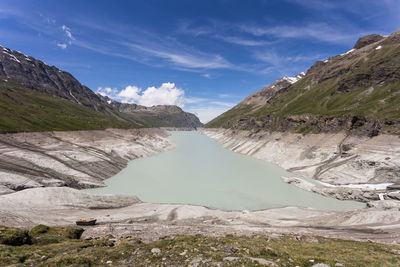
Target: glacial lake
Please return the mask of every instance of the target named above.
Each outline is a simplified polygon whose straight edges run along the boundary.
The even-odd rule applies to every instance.
[[[180,131],[171,133],[170,139],[176,146],[173,150],[161,153],[152,157],[142,158],[131,161],[125,169],[105,181],[106,187],[86,190],[98,194],[110,194],[135,195],[145,202],[160,203],[174,203],[198,205],[225,210],[257,210],[289,206],[299,206],[327,210],[350,210],[365,207],[363,203],[352,201],[341,201],[306,191],[282,182],[281,176],[295,176],[276,165],[233,152],[222,147],[218,142],[197,132],[189,132]]]

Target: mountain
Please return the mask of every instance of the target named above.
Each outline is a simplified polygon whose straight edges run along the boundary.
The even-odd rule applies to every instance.
[[[110,104],[87,87],[83,85],[69,73],[61,70],[54,66],[50,66],[42,61],[5,47],[0,46],[0,132],[37,131],[62,130],[78,130],[101,129],[112,127],[119,128],[164,126],[181,127],[198,127],[202,125],[196,116],[182,111],[179,107],[149,108],[142,107],[135,112],[124,112],[123,104],[114,101]]]
[[[373,136],[382,132],[400,134],[400,30],[388,36],[383,36],[374,34],[360,38],[351,50],[343,54],[331,57],[324,61],[318,61],[304,74],[300,74],[291,78],[285,77],[260,90],[245,99],[233,108],[209,122],[206,127],[215,128],[220,127],[238,129],[267,129],[271,131],[291,131],[303,133],[312,132],[334,132],[342,130]]]
[[[117,110],[127,119],[135,122],[140,124],[147,125],[154,127],[188,127],[193,128],[202,127],[203,125],[200,121],[196,115],[183,111],[180,107],[173,105],[158,105],[150,107],[147,107],[135,104],[125,103],[121,103],[113,100],[106,96],[98,95],[101,99],[115,110]]]

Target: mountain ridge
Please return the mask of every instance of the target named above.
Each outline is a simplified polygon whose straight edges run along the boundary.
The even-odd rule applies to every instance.
[[[6,47],[0,46],[0,111],[4,115],[0,117],[0,132],[64,130],[76,130],[103,129],[108,127],[125,128],[152,127],[199,127],[203,125],[194,114],[188,113],[179,108],[168,107],[162,108],[141,108],[134,112],[119,111],[119,106],[124,104],[113,101],[113,105],[108,104],[104,99],[82,84],[69,73],[61,70],[54,66],[49,66],[45,62]],[[15,117],[14,121],[8,118],[7,114]]]
[[[294,83],[285,85],[275,90],[271,89],[273,85],[283,79],[275,82],[251,95],[233,108],[207,123],[205,127],[214,128],[219,127],[237,129],[267,129],[273,131],[291,131],[304,133],[335,132],[343,130],[373,136],[382,132],[400,134],[399,122],[400,118],[400,47],[400,30],[388,36],[372,35],[361,37],[357,42],[353,49],[343,54],[331,57],[324,61],[317,61],[311,66],[303,77]],[[250,98],[255,98],[249,104],[245,101]],[[257,106],[257,101],[263,104]]]

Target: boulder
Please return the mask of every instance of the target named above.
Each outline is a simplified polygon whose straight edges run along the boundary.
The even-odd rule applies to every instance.
[[[366,46],[379,41],[383,39],[384,37],[380,35],[376,34],[372,34],[370,35],[369,35],[359,38],[355,45],[354,44],[354,49],[359,49]]]
[[[90,226],[95,225],[97,220],[93,218],[81,218],[76,221],[76,224],[80,226]]]

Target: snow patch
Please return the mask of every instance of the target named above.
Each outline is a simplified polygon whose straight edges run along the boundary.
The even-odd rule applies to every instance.
[[[8,55],[10,58],[10,59],[19,63],[20,63],[20,60],[19,60],[13,55],[7,52],[3,49],[3,53]]]
[[[379,45],[379,46],[374,49],[379,50],[383,47]]]
[[[301,73],[297,75],[292,77],[288,77],[286,76],[281,79],[287,81],[292,84],[296,82],[305,76],[305,74],[306,73],[302,72]]]
[[[349,54],[353,52],[354,51],[356,50],[354,49],[352,49],[342,54],[341,55],[341,56]]]
[[[77,103],[81,104],[77,99],[72,93],[73,92],[69,91],[70,95],[77,101]]]
[[[112,103],[112,100],[108,100],[107,103],[110,104]]]

